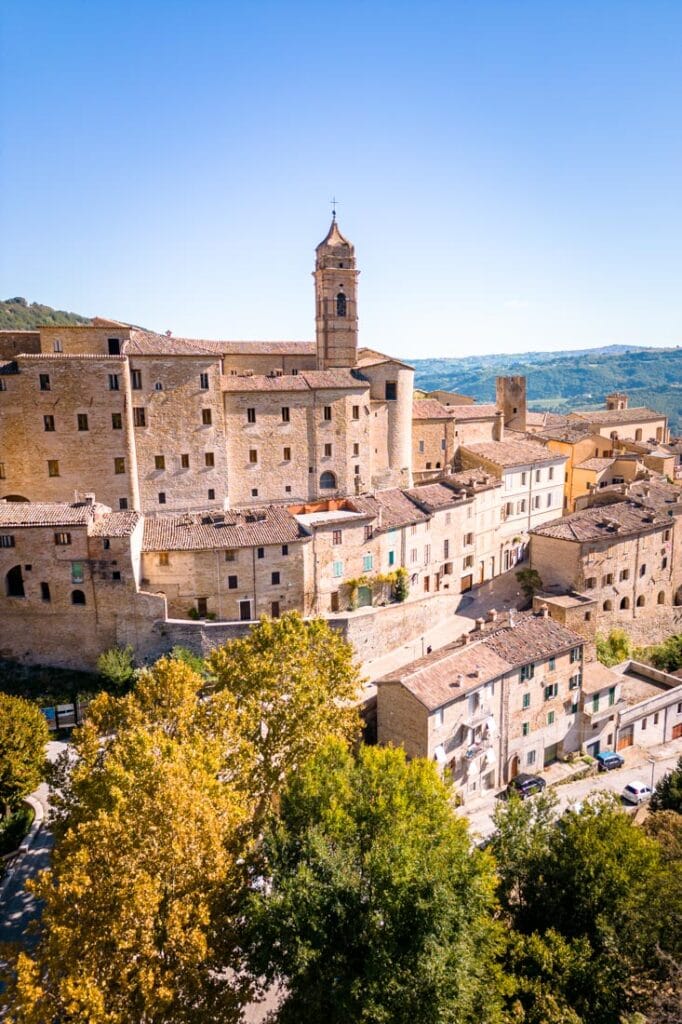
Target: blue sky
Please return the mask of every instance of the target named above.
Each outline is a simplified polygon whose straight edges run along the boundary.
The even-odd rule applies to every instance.
[[[0,297],[19,296],[84,313],[113,316],[179,335],[222,338],[313,338],[312,252],[328,228],[331,195],[339,196],[339,225],[354,242],[360,269],[360,341],[408,357],[578,347],[611,343],[682,344],[682,2],[649,0],[451,0],[447,2],[230,2],[226,0],[148,0],[100,2],[6,0],[0,9]]]

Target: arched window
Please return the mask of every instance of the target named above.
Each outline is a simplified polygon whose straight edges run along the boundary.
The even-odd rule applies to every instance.
[[[630,601],[628,597],[623,597],[620,603],[620,609],[629,609],[630,605]]]
[[[639,595],[637,599],[636,604],[637,607],[644,607],[645,605],[645,598],[643,595]]]
[[[666,592],[662,591],[658,593],[657,602],[660,606],[661,605],[665,604],[665,593]]]
[[[16,565],[7,572],[6,577],[6,593],[8,597],[24,597],[25,593],[22,573],[20,565]]]
[[[320,477],[320,489],[335,489],[337,486],[337,482],[335,474],[330,471],[324,471]]]
[[[642,430],[643,429],[639,428],[635,431],[635,441],[641,441],[642,439]]]
[[[343,292],[339,292],[336,297],[336,313],[337,317],[345,317],[347,310],[347,302],[345,294]]]
[[[74,590],[71,594],[71,603],[74,605],[86,605],[86,598],[84,592],[81,590]]]
[[[612,609],[612,601],[610,600],[606,600],[603,604],[603,611],[611,611]]]

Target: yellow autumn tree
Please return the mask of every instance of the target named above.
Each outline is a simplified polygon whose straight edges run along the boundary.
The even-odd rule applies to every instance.
[[[133,692],[124,698],[100,697],[94,704],[87,724],[75,736],[70,771],[62,764],[53,864],[33,888],[44,904],[40,940],[34,952],[19,954],[6,998],[9,1024],[226,1024],[237,1019],[248,990],[226,957],[224,892],[243,886],[241,829],[251,812],[240,775],[249,768],[248,750],[238,735],[236,711],[228,693],[206,702],[201,695],[202,680],[190,667],[175,659],[163,659],[141,676]]]
[[[212,652],[208,659],[209,671],[216,681],[216,694],[229,694],[234,701],[241,735],[255,756],[249,779],[250,792],[259,809],[257,822],[287,776],[301,767],[328,739],[336,738],[349,745],[358,739],[360,731],[358,702],[362,681],[351,644],[321,619],[307,621],[293,611],[277,619],[264,618],[245,637],[230,642]]]

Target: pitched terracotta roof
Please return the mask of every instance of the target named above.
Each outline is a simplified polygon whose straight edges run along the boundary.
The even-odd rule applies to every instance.
[[[197,340],[170,337],[150,332],[138,330],[132,330],[129,340],[123,342],[123,351],[127,356],[140,355],[168,355],[211,356],[217,359],[220,357],[220,353]]]
[[[615,457],[593,457],[583,461],[575,466],[576,469],[580,469],[597,472],[600,472],[612,466],[615,461]]]
[[[221,512],[190,513],[158,516],[145,519],[143,551],[155,551],[224,549],[286,543],[307,539],[307,535],[294,517],[284,507],[271,505],[252,509],[232,510]]]
[[[411,501],[407,493],[399,489],[395,488],[375,492],[374,494],[355,497],[351,499],[352,503],[358,510],[371,514],[380,519],[380,523],[375,527],[374,533],[383,533],[392,529],[425,521],[430,518],[428,514]]]
[[[404,492],[412,499],[424,506],[428,511],[451,507],[462,503],[468,496],[460,490],[441,482],[436,482],[415,487]]]
[[[405,362],[394,357],[366,347],[361,347],[358,349],[357,362],[358,367],[379,365],[388,363],[397,365],[407,369],[415,369],[412,365]]]
[[[12,502],[0,501],[0,528],[15,527],[70,526],[87,525],[94,517],[96,513],[100,514],[111,512],[107,506],[87,503],[54,503]]]
[[[495,653],[513,667],[519,667],[534,661],[550,657],[574,647],[586,643],[584,637],[547,616],[533,612],[520,615],[516,618],[515,625],[505,627],[489,635],[484,642],[486,647]]]
[[[324,389],[333,390],[367,390],[370,382],[346,367],[321,371],[312,370],[278,376],[262,375],[222,375],[221,380],[221,390],[228,392],[285,391],[298,391]]]
[[[662,527],[670,523],[670,518],[666,513],[644,508],[630,500],[603,506],[590,507],[537,527],[530,531],[533,534],[576,542],[585,542],[608,539],[616,541],[626,536],[631,536],[650,530],[656,526]]]
[[[513,667],[482,641],[464,646],[444,648],[414,662],[378,680],[377,685],[399,682],[430,711],[456,700],[468,691],[505,674]]]
[[[544,440],[553,440],[568,443],[577,443],[589,437],[592,431],[589,424],[578,421],[573,421],[569,423],[555,425],[547,424],[540,430],[531,435]]]
[[[579,418],[588,422],[604,426],[613,425],[620,425],[638,422],[645,422],[666,419],[665,414],[643,407],[636,407],[620,410],[580,410],[573,412],[570,416]]]
[[[547,448],[533,442],[524,440],[514,440],[512,441],[496,441],[473,443],[462,446],[462,450],[504,468],[554,461],[564,457],[555,452],[551,452]]]
[[[467,405],[455,406],[451,407],[457,422],[480,419],[489,419],[495,417],[498,410],[496,404],[490,403],[491,404]]]
[[[97,536],[113,538],[129,536],[133,531],[142,518],[142,513],[134,511],[114,511],[105,514],[93,522],[88,532],[90,536]]]
[[[412,420],[430,420],[435,419],[452,420],[455,416],[455,409],[444,406],[436,399],[425,398],[423,399],[415,399],[413,402]]]
[[[124,351],[128,354],[153,355],[175,354],[182,355],[212,355],[216,357],[223,355],[314,355],[316,351],[316,342],[302,341],[252,341],[193,339],[170,336],[136,329],[132,331],[130,340],[124,343]]]

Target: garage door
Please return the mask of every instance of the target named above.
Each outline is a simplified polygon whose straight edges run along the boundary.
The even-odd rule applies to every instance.
[[[619,750],[633,745],[633,726],[631,725],[620,731],[617,744],[617,749]]]
[[[558,754],[558,744],[555,743],[545,747],[544,754],[544,765],[545,767],[557,760]]]
[[[461,578],[460,587],[462,593],[463,593],[471,589],[473,585],[473,575],[468,575]]]

